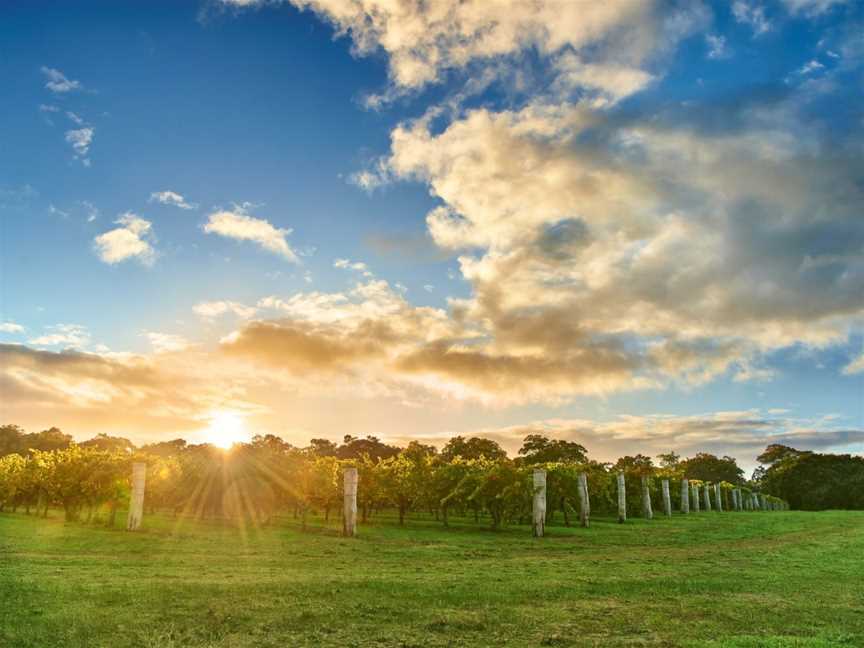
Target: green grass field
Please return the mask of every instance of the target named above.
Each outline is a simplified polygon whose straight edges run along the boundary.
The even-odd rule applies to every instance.
[[[5,647],[178,646],[702,646],[709,647],[864,646],[864,512],[711,513],[621,524],[596,520],[590,529],[551,527],[547,538],[532,539],[526,526],[495,532],[467,523],[444,530],[432,520],[412,520],[402,529],[386,516],[361,527],[358,539],[340,539],[334,522],[326,529],[319,521],[303,534],[290,518],[263,529],[241,529],[215,522],[178,522],[166,516],[145,517],[146,529],[135,534],[80,524],[64,524],[58,513],[46,520],[19,514],[0,514],[0,645]]]

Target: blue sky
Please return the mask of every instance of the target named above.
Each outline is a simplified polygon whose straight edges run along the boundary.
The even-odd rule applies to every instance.
[[[176,436],[205,439],[215,420],[228,414],[242,421],[242,435],[272,431],[302,445],[308,437],[359,434],[438,441],[451,433],[487,433],[513,450],[527,431],[582,440],[599,459],[625,452],[704,449],[735,454],[746,463],[768,441],[860,452],[864,446],[864,219],[864,137],[862,5],[841,0],[621,3],[578,11],[573,3],[428,3],[392,11],[374,2],[217,0],[196,2],[9,2],[0,7],[0,72],[5,88],[0,117],[2,419],[32,428],[59,425],[82,438],[104,430],[141,441]]]

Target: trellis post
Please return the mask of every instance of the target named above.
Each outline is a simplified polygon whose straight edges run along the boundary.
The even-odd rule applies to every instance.
[[[546,471],[541,469],[534,469],[533,474],[533,485],[534,489],[533,506],[533,535],[536,537],[543,537],[545,528],[546,506]]]
[[[346,467],[343,471],[343,536],[348,537],[352,537],[356,536],[357,505],[358,478],[358,469],[355,467]]]
[[[663,479],[661,483],[662,493],[664,505],[664,512],[667,517],[671,517],[672,513],[671,496],[670,494],[669,481],[668,479]]]
[[[689,509],[690,493],[689,482],[686,478],[681,480],[681,501],[680,506],[682,514],[689,514]]]
[[[146,478],[146,463],[140,462],[134,462],[132,466],[132,488],[130,498],[130,503],[127,521],[127,529],[134,532],[140,528],[143,516],[144,501]]]
[[[707,513],[712,510],[711,506],[710,495],[710,485],[705,483],[703,491],[703,497],[704,507]]]
[[[589,527],[590,515],[590,500],[588,491],[587,478],[586,473],[579,473],[578,478],[578,491],[580,503],[580,523],[582,527]]]
[[[652,504],[650,496],[649,478],[645,474],[641,478],[642,503],[643,511],[643,517],[649,520],[653,519],[653,513]]]
[[[722,501],[722,497],[721,486],[718,482],[714,486],[715,496],[715,500],[716,508],[718,512],[723,512]]]
[[[626,520],[626,489],[624,473],[618,471],[617,478],[618,511],[618,522],[623,524]]]
[[[693,490],[693,509],[695,513],[700,513],[700,487],[697,483],[692,486]]]

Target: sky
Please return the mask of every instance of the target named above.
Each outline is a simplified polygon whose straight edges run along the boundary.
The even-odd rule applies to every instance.
[[[529,432],[580,441],[595,459],[662,452],[731,454],[747,467],[769,442],[834,453],[864,450],[864,3],[840,0],[763,0],[587,3],[574,0],[212,0],[144,2],[4,1],[0,12],[0,420],[33,431],[55,425],[83,440],[103,431],[142,443],[179,437],[204,442],[229,420],[239,439],[272,432],[302,447],[311,438],[375,435],[396,444],[415,439],[440,445],[454,434],[494,437],[513,454]]]

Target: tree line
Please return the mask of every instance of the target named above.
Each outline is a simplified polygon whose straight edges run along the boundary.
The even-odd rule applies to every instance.
[[[581,444],[529,434],[513,459],[493,439],[453,437],[440,449],[414,441],[404,447],[391,446],[372,436],[364,438],[345,436],[341,444],[325,439],[312,439],[307,447],[295,447],[275,435],[257,436],[226,451],[208,444],[190,444],[180,439],[135,447],[128,439],[101,434],[79,444],[56,428],[32,434],[9,424],[0,428],[0,508],[47,514],[50,507],[63,508],[66,519],[114,523],[117,509],[127,505],[132,461],[146,462],[145,510],[163,510],[195,518],[220,517],[266,524],[276,515],[288,512],[304,524],[311,512],[320,512],[327,520],[341,510],[343,468],[354,465],[359,471],[358,503],[360,522],[365,522],[386,508],[396,512],[400,523],[413,514],[430,515],[446,526],[454,515],[490,524],[493,528],[530,521],[533,468],[541,467],[547,471],[547,524],[573,524],[578,520],[580,472],[588,477],[592,515],[615,516],[617,509],[617,473],[625,474],[628,510],[639,511],[642,505],[642,479],[646,477],[651,499],[660,504],[660,480],[689,478],[691,485],[720,485],[724,509],[731,509],[733,488],[783,496],[762,484],[746,481],[734,458],[701,453],[686,459],[672,452],[653,458],[640,454],[621,457],[615,462],[594,462]],[[672,488],[673,507],[680,508],[680,488]]]

